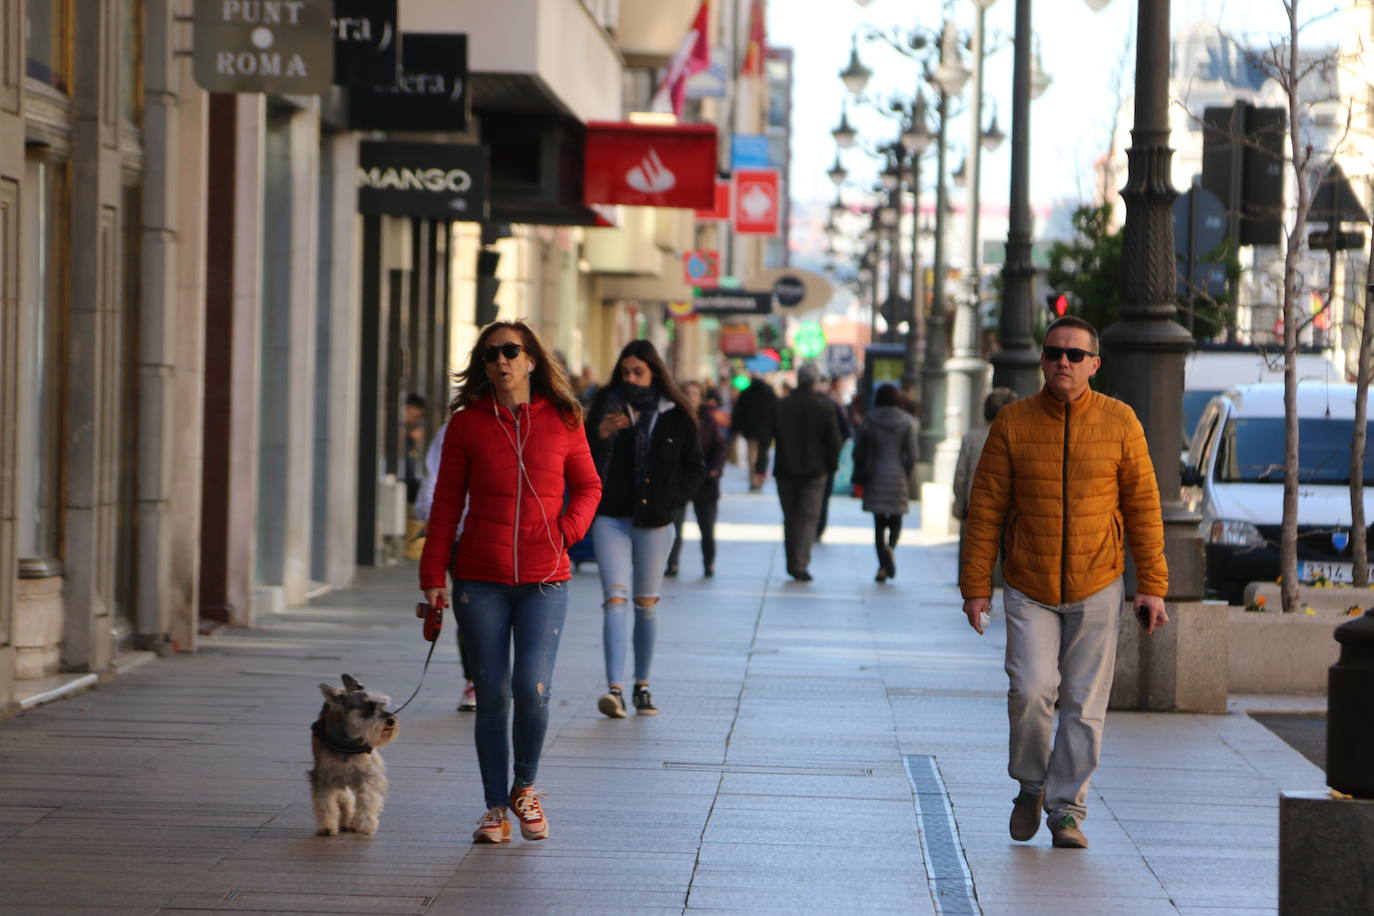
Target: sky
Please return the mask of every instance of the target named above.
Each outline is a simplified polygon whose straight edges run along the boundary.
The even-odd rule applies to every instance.
[[[1136,0],[1114,0],[1096,14],[1081,0],[1034,0],[1032,17],[1044,67],[1054,81],[1031,108],[1031,197],[1036,206],[1091,197],[1091,164],[1108,148],[1112,118],[1123,100],[1133,95]],[[865,6],[854,0],[768,0],[768,42],[794,50],[792,198],[801,201],[832,201],[835,188],[826,175],[836,152],[830,132],[838,122],[845,90],[837,75],[848,62],[851,32],[860,25],[939,28],[942,5],[938,0],[873,0]],[[1170,25],[1175,32],[1200,19],[1218,24],[1227,32],[1257,40],[1288,32],[1282,0],[1172,0]],[[986,57],[984,84],[984,122],[995,106],[1000,128],[1009,135],[1012,54],[1009,38],[1013,29],[1016,0],[996,0],[986,14],[989,47],[1003,46]],[[869,88],[879,94],[910,93],[917,76],[917,65],[880,42],[860,43],[860,57],[875,74]],[[1010,172],[1010,142],[982,158],[982,201],[1006,201]],[[1330,40],[1340,23],[1321,15],[1334,6],[1350,6],[1354,0],[1301,0],[1300,19],[1317,21],[1302,40]],[[851,109],[851,123],[875,146],[895,137],[895,125],[869,109]],[[950,118],[950,170],[957,168],[970,127],[964,117]],[[972,0],[947,3],[960,27],[972,27],[974,6]],[[854,178],[864,170],[866,157],[857,149],[845,153],[842,160]]]

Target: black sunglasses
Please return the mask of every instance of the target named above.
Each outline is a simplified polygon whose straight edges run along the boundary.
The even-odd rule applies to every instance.
[[[499,357],[503,356],[508,360],[515,360],[521,353],[523,348],[519,344],[508,342],[498,346],[490,345],[485,348],[483,356],[484,361],[488,363],[496,362]]]
[[[1071,363],[1081,363],[1085,357],[1097,357],[1096,353],[1073,347],[1067,348],[1047,345],[1043,347],[1042,357],[1045,361],[1056,363],[1066,355]]]

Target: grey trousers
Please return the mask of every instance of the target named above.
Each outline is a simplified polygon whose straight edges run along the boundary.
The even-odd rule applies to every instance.
[[[1086,815],[1085,803],[1091,777],[1099,761],[1102,735],[1115,665],[1118,614],[1124,597],[1121,579],[1080,602],[1056,606],[1043,605],[1008,585],[1004,592],[1007,639],[1005,668],[1009,678],[1008,707],[1010,726],[1009,776],[1020,783],[1021,791],[1034,795],[1044,791],[1044,807],[1052,821],[1070,814],[1081,822]],[[1059,700],[1059,715],[1056,729],[1054,703]]]
[[[808,571],[812,547],[815,540],[822,502],[825,497],[825,475],[811,478],[777,478],[776,484],[784,519],[784,547],[788,574],[794,576]]]

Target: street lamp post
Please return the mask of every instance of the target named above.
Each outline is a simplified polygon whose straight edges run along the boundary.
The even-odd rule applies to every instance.
[[[1172,152],[1169,146],[1168,93],[1170,48],[1169,0],[1138,0],[1135,114],[1126,185],[1121,193],[1126,205],[1121,274],[1121,320],[1102,333],[1102,344],[1109,357],[1104,362],[1118,395],[1134,409],[1143,426],[1162,501],[1170,601],[1189,601],[1203,598],[1203,552],[1197,516],[1187,511],[1181,502],[1179,460],[1181,447],[1184,362],[1194,343],[1191,335],[1174,320],[1176,275],[1171,207],[1178,194],[1169,181]]]
[[[1014,36],[1011,148],[1010,217],[1003,277],[1003,298],[999,324],[1000,350],[992,356],[994,385],[1008,387],[1023,395],[1030,395],[1040,388],[1039,359],[1033,336],[1034,311],[1033,298],[1032,226],[1029,199],[1029,124],[1032,75],[1031,22],[1031,0],[1016,0]]]
[[[902,384],[907,396],[914,399],[919,389],[925,354],[926,326],[924,303],[924,277],[920,262],[920,159],[932,141],[926,125],[925,100],[919,83],[914,96],[911,122],[900,141],[911,153],[910,185],[912,196],[911,260],[910,265],[911,287]]]
[[[975,20],[970,49],[972,61],[970,137],[963,168],[968,189],[968,207],[965,266],[968,286],[967,299],[958,303],[952,339],[953,353],[944,366],[946,381],[945,436],[936,449],[933,477],[939,483],[952,483],[963,436],[971,429],[985,395],[988,363],[980,355],[980,312],[981,290],[979,267],[980,154],[983,146],[982,115],[983,52],[986,11],[996,0],[975,0]]]
[[[943,428],[946,380],[944,366],[946,349],[944,228],[948,204],[948,188],[945,180],[947,149],[946,136],[948,105],[948,93],[940,86],[938,93],[938,115],[935,218],[933,264],[932,308],[925,327],[925,356],[922,368],[921,405],[921,428],[919,436],[920,462],[932,462],[936,448],[943,437]]]

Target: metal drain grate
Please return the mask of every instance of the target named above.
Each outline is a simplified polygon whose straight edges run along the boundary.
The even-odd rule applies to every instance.
[[[794,766],[775,764],[757,764],[665,761],[661,764],[663,769],[719,772],[736,774],[759,775],[846,776],[871,777],[875,775],[874,768],[818,765],[814,766]]]
[[[958,838],[956,825],[947,792],[934,757],[926,755],[906,755],[904,759],[906,772],[914,794],[928,878],[932,888],[937,912],[946,916],[981,916],[982,911],[977,901],[971,876]]]

